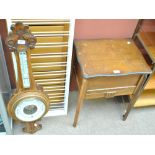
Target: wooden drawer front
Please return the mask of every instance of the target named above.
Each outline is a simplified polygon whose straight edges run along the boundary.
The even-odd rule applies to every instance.
[[[133,94],[134,90],[135,90],[135,86],[130,86],[132,87],[127,87],[108,89],[101,89],[87,90],[87,93],[85,98],[88,99],[99,98],[103,97],[106,98],[110,98],[116,96],[126,95],[130,95]]]
[[[121,87],[136,86],[140,78],[140,75],[130,75],[126,76],[118,76],[102,77],[92,78],[88,80],[88,89],[92,89],[107,88]]]

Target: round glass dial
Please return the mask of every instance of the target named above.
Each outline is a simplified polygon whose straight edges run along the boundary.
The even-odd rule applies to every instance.
[[[24,108],[24,113],[30,115],[34,114],[37,110],[37,106],[33,105],[29,105]]]
[[[24,99],[20,101],[15,109],[15,114],[18,119],[25,122],[29,122],[34,121],[42,117],[42,116],[45,112],[46,108],[44,102],[41,100],[37,98],[28,98]]]

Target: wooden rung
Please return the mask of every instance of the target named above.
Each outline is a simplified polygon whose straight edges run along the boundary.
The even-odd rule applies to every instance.
[[[56,53],[52,52],[48,52],[50,53],[34,53],[30,55],[33,56],[39,56],[52,55],[67,55],[67,52],[54,52]]]
[[[64,81],[66,79],[64,78],[59,78],[55,79],[42,79],[36,80],[34,81],[41,82],[47,82],[60,81]]]
[[[45,42],[43,43],[36,43],[36,45],[68,45],[68,42],[52,42],[54,43],[50,42],[46,42],[48,43]]]
[[[52,98],[64,98],[64,96],[49,96],[50,100]]]
[[[58,66],[62,67],[66,67],[66,65],[62,65],[64,64],[60,65],[46,65],[36,66],[32,66],[32,68],[41,68],[54,67],[60,67]]]
[[[68,45],[46,45],[42,46],[38,45],[34,47],[37,48],[55,48],[64,47],[68,47]]]
[[[62,33],[64,34],[60,33],[56,33],[58,34],[54,33],[52,34],[32,34],[36,37],[48,37],[61,36],[69,36],[69,33]]]
[[[61,58],[62,57],[63,58],[68,56],[64,54],[62,55],[56,55],[50,54],[48,55],[33,55],[32,54],[31,59],[35,59],[46,58]]]
[[[58,88],[64,88],[66,86],[43,86],[44,89],[52,89],[55,88],[53,89]]]
[[[37,72],[33,72],[34,76],[36,73],[37,75],[42,74],[47,74],[60,73],[66,73],[66,70],[62,70],[58,71],[49,71]]]
[[[65,82],[66,81],[61,81],[59,82],[37,82],[37,84],[42,85],[49,85],[52,84],[50,85],[57,84],[64,84]]]
[[[59,74],[37,74],[39,75],[35,74],[32,76],[36,77],[40,77],[53,76],[62,76],[67,74],[65,73],[61,73]]]
[[[66,89],[44,89],[45,92],[53,92],[60,91],[64,91]]]
[[[50,100],[51,104],[53,101],[54,103],[57,102],[63,102],[63,100]]]
[[[31,25],[44,25],[49,24],[47,25],[52,24],[69,24],[70,22],[70,20],[66,19],[12,19],[12,23],[14,24],[19,21],[23,22],[24,24]]]
[[[60,35],[69,34],[69,31],[51,31],[43,32],[45,31],[41,32],[32,32],[33,35],[49,35],[54,34],[55,36],[55,34],[59,35],[62,34]]]
[[[48,94],[48,96],[53,96],[60,95],[64,95],[66,93],[51,93],[53,94]]]
[[[42,62],[38,63],[32,63],[32,66],[36,66],[49,65],[57,65],[66,64],[68,62]]]

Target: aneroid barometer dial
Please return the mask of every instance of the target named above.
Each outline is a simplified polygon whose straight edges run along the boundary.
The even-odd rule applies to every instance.
[[[45,110],[45,105],[42,101],[37,98],[36,98],[30,97],[32,98],[27,98],[18,102],[18,106],[16,107],[15,112],[16,117],[22,121],[24,121],[29,122],[34,121],[38,119],[44,114]]]
[[[47,95],[43,92],[41,87],[37,86],[32,75],[31,65],[30,60],[30,55],[31,51],[35,46],[36,42],[36,38],[33,36],[29,30],[28,26],[24,26],[21,22],[17,22],[16,24],[11,26],[11,31],[6,41],[9,48],[12,53],[12,56],[16,78],[17,87],[15,92],[11,98],[8,104],[8,112],[9,114],[14,120],[24,122],[26,123],[26,127],[24,129],[25,132],[33,133],[40,129],[41,125],[36,123],[36,121],[43,117],[47,112],[49,108],[49,99]]]

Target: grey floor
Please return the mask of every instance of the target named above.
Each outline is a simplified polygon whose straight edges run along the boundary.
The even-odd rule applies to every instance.
[[[97,135],[101,134],[106,135],[130,135],[155,134],[155,107],[140,108],[136,109],[132,109],[131,113],[130,113],[128,118],[126,121],[122,121],[121,117],[123,113],[124,109],[124,104],[118,103],[116,99],[101,99],[89,100],[85,101],[85,103],[81,111],[78,126],[74,129],[72,125],[73,122],[76,104],[77,96],[78,95],[76,91],[75,92],[71,92],[69,98],[69,104],[68,115],[66,116],[58,116],[47,118],[43,118],[41,122],[43,126],[43,129],[34,134],[39,135],[84,135],[82,134],[91,135]],[[22,129],[23,125],[21,124],[15,124],[14,127],[14,134],[27,134],[22,132]]]

